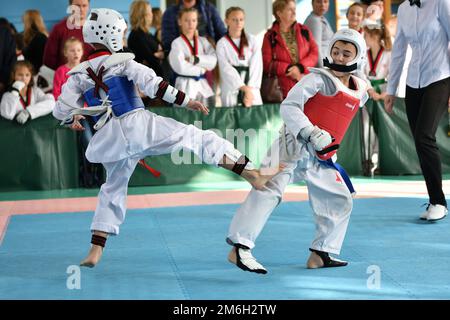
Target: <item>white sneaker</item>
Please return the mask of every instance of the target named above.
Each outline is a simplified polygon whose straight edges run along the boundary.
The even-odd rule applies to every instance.
[[[435,221],[443,219],[448,213],[448,211],[446,207],[442,205],[436,204],[438,205],[430,205],[427,211],[428,211],[427,220],[430,221]]]

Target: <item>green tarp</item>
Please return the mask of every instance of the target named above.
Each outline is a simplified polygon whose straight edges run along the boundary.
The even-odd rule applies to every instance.
[[[59,122],[49,116],[30,121],[23,126],[0,118],[0,146],[1,150],[0,183],[0,191],[22,190],[43,190],[75,188],[79,187],[78,177],[79,173],[78,142],[76,133],[59,126]],[[258,165],[272,142],[277,136],[281,123],[279,112],[279,105],[265,105],[248,109],[242,108],[211,108],[211,112],[208,116],[178,108],[151,108],[152,112],[206,129],[211,129],[231,141],[240,151],[245,153]],[[380,168],[382,174],[420,174],[417,157],[406,120],[403,99],[398,99],[393,117],[386,115],[380,103],[374,106],[380,141]],[[155,178],[146,170],[138,165],[130,181],[130,186],[182,184],[189,181],[204,182],[241,179],[233,174],[222,169],[200,164],[199,160],[181,150],[178,154],[146,158],[147,164],[162,172],[161,177]],[[338,162],[345,167],[350,175],[362,175],[362,155],[359,117],[355,117],[341,145],[338,155]],[[450,141],[447,135],[447,118],[439,126],[438,139],[443,158],[443,172],[450,173]],[[178,164],[187,162],[192,164]]]

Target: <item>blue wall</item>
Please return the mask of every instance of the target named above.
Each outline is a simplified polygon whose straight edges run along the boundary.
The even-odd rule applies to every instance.
[[[22,16],[25,11],[29,9],[36,9],[40,11],[46,24],[48,31],[50,31],[53,25],[67,15],[66,11],[69,1],[67,0],[18,0],[14,1],[6,0],[0,0],[1,16],[6,18],[13,23],[18,31],[23,31]],[[118,11],[123,15],[126,20],[129,20],[129,7],[133,0],[91,0],[90,3],[91,8],[109,7]],[[151,5],[158,8],[160,4],[160,0],[150,0]]]

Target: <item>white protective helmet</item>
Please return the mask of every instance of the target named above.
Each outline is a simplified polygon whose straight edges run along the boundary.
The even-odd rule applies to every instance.
[[[103,8],[92,9],[86,21],[83,26],[83,38],[86,43],[97,43],[105,45],[110,51],[115,52],[119,51],[123,49],[123,36],[127,25],[121,14],[115,10]]]
[[[327,54],[323,62],[324,66],[336,71],[354,73],[363,70],[366,62],[367,49],[364,37],[358,32],[352,29],[341,29],[334,34],[330,42],[327,50]],[[345,65],[341,65],[335,64],[332,58],[331,53],[332,49],[334,45],[338,41],[342,41],[349,42],[355,45],[357,50],[357,53],[355,58],[344,66]]]

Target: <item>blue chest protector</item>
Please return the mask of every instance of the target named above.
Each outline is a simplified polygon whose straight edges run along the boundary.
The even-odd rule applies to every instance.
[[[117,117],[136,109],[145,108],[142,100],[138,94],[133,82],[129,80],[124,76],[116,76],[108,79],[104,82],[108,88],[107,94],[109,102],[111,100],[112,109],[114,116]],[[94,96],[95,88],[93,87],[83,93],[84,99],[89,107],[102,105],[102,101],[99,98]],[[99,116],[94,116],[93,118],[96,122],[101,117]]]

